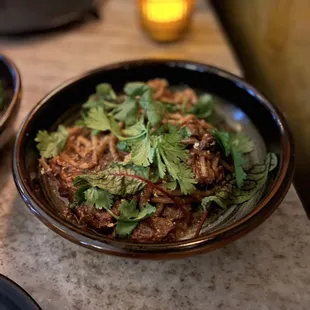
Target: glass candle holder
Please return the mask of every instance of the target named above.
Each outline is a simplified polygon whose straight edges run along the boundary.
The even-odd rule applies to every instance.
[[[193,10],[195,0],[138,0],[138,4],[140,13],[140,20],[143,27],[152,38],[157,41],[166,42],[172,41],[180,39],[189,26]]]

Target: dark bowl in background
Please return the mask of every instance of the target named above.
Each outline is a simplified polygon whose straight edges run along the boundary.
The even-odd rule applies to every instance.
[[[8,35],[25,34],[33,32],[54,29],[72,22],[80,20],[89,12],[96,11],[99,6],[99,0],[54,0],[50,1],[34,0],[0,0],[0,35]]]
[[[62,236],[76,243],[95,250],[110,254],[124,256],[159,259],[176,258],[212,250],[222,246],[244,235],[262,223],[278,206],[283,199],[290,186],[293,172],[294,160],[294,152],[291,134],[283,117],[275,107],[256,90],[241,79],[227,72],[208,65],[188,61],[164,60],[139,60],[109,65],[83,74],[63,84],[51,92],[37,104],[24,121],[18,133],[14,148],[13,161],[13,172],[16,185],[24,201],[29,208],[42,222]],[[219,229],[202,235],[197,238],[169,243],[155,243],[141,244],[123,240],[112,240],[87,229],[75,225],[64,220],[59,214],[55,206],[43,190],[38,169],[38,154],[34,140],[38,130],[44,129],[51,130],[55,129],[58,123],[62,122],[66,113],[82,104],[94,90],[96,85],[101,82],[111,83],[116,91],[121,91],[125,83],[132,81],[145,81],[156,77],[166,78],[173,85],[185,84],[196,89],[211,93],[237,106],[251,121],[261,136],[268,151],[274,152],[278,155],[279,161],[278,166],[269,181],[260,200],[247,214]]]
[[[11,138],[14,131],[13,125],[16,118],[20,106],[22,89],[21,80],[20,74],[15,64],[9,59],[3,55],[0,54],[0,80],[3,85],[5,94],[4,101],[4,109],[0,113],[0,148]]]

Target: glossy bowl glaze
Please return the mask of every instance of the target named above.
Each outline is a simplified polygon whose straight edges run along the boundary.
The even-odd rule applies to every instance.
[[[13,124],[17,116],[18,110],[20,105],[22,88],[20,74],[15,64],[9,59],[3,55],[0,54],[0,80],[3,85],[5,94],[4,99],[4,109],[0,113],[0,148],[12,137],[13,131]]]
[[[189,61],[163,60],[139,60],[110,65],[85,73],[65,83],[53,91],[40,101],[27,117],[19,130],[15,144],[13,158],[13,172],[16,185],[24,201],[31,211],[44,223],[62,236],[76,243],[95,250],[110,254],[125,256],[158,259],[174,258],[209,251],[222,246],[242,236],[253,229],[265,220],[278,206],[288,190],[291,183],[294,163],[294,156],[292,138],[284,118],[274,106],[256,90],[241,79],[227,72],[214,67]],[[94,91],[96,84],[103,82],[110,83],[116,91],[121,91],[126,82],[135,81],[146,81],[155,77],[166,78],[171,85],[187,85],[200,91],[210,93],[221,103],[220,108],[230,123],[240,127],[254,138],[257,150],[255,156],[260,156],[266,152],[274,152],[278,155],[279,161],[278,166],[270,177],[264,190],[258,201],[241,213],[237,210],[218,225],[204,231],[200,237],[171,243],[150,243],[144,244],[123,240],[113,240],[89,230],[65,221],[60,215],[55,204],[43,189],[43,185],[39,175],[38,164],[38,154],[34,140],[38,130],[42,129],[53,130],[60,123],[64,122],[68,117],[68,111],[76,110],[88,97]]]

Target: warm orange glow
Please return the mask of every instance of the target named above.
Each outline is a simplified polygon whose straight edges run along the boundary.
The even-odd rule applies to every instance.
[[[167,42],[179,39],[185,32],[188,28],[193,10],[195,0],[137,0],[139,6],[141,23],[144,28],[151,36],[155,41]]]
[[[177,21],[183,18],[187,13],[188,7],[186,1],[182,0],[149,0],[145,2],[144,11],[147,19],[151,21],[156,22],[164,23]]]

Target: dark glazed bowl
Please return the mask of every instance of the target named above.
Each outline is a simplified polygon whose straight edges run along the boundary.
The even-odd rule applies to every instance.
[[[283,199],[291,183],[294,161],[293,145],[291,135],[284,118],[275,107],[256,90],[241,79],[220,69],[203,64],[186,61],[164,60],[139,60],[110,65],[83,74],[65,83],[53,91],[40,101],[27,117],[19,130],[15,144],[13,159],[13,171],[16,185],[24,201],[29,208],[42,222],[62,236],[74,242],[89,248],[106,253],[115,255],[156,259],[160,258],[169,259],[209,251],[222,246],[244,235],[262,223],[278,206]],[[258,203],[241,216],[227,222],[221,227],[207,232],[197,238],[169,243],[156,243],[141,244],[128,241],[112,240],[88,230],[67,222],[60,216],[52,201],[44,194],[38,172],[38,154],[34,141],[37,131],[41,129],[53,129],[64,120],[65,113],[84,102],[94,90],[96,84],[103,82],[111,83],[116,91],[121,91],[124,84],[130,81],[144,81],[156,77],[166,78],[173,85],[186,84],[195,89],[211,93],[217,98],[229,102],[228,106],[235,107],[232,116],[239,126],[242,122],[242,118],[246,119],[246,123],[251,123],[256,132],[261,138],[265,151],[274,152],[278,155],[279,163],[275,171],[268,181],[265,189]]]
[[[0,309],[5,310],[42,310],[33,298],[21,287],[16,283],[0,273]]]
[[[7,142],[12,135],[13,131],[13,124],[17,116],[17,114],[20,104],[22,87],[20,74],[15,64],[9,59],[3,55],[0,54],[0,80],[3,84],[5,96],[4,97],[4,109],[0,113],[0,148]]]

